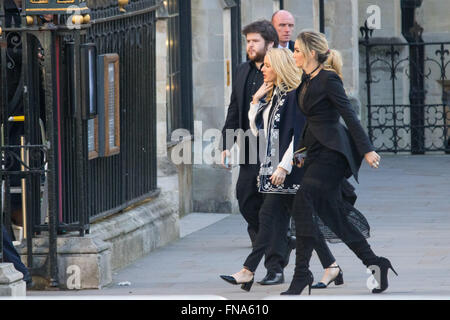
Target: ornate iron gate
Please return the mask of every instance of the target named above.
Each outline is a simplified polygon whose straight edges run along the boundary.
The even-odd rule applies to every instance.
[[[383,152],[423,154],[427,152],[450,152],[450,94],[450,82],[447,78],[447,70],[450,63],[450,42],[424,42],[420,41],[400,42],[377,42],[372,39],[373,31],[366,26],[361,28],[362,37],[360,45],[363,50],[361,56],[363,68],[362,72],[366,74],[365,80],[367,93],[368,133],[377,150]],[[421,39],[421,31],[416,24],[417,35],[414,39]]]

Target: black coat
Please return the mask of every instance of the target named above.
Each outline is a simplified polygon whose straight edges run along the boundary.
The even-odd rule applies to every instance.
[[[305,130],[309,130],[319,143],[328,148],[341,153],[345,156],[355,180],[358,181],[358,172],[364,155],[374,149],[357,116],[346,95],[341,78],[335,72],[326,70],[321,70],[317,76],[312,79],[305,94],[303,103],[300,107],[307,119],[307,125]],[[301,138],[297,144],[296,150],[303,146]],[[347,127],[346,129],[340,122],[340,117],[342,117]],[[303,82],[297,90],[298,95],[303,84]]]
[[[295,42],[293,41],[289,41],[289,43],[288,48],[293,52],[294,52]]]
[[[243,105],[245,104],[246,85],[247,79],[251,69],[250,60],[237,66],[235,73],[229,107],[228,108],[226,120],[222,130],[222,138],[219,144],[219,149],[224,150],[229,149],[236,141],[241,149],[240,143],[241,139],[234,139],[234,141],[227,141],[226,136],[226,130],[231,129],[235,131],[239,129],[249,128],[247,107]],[[241,154],[241,160],[242,158],[242,152]],[[247,155],[245,159],[248,159]]]

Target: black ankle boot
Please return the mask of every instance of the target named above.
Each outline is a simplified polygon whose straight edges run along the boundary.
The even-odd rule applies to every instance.
[[[377,294],[375,293],[380,293],[384,291],[388,288],[388,270],[390,269],[398,276],[397,272],[396,272],[392,266],[391,262],[386,258],[382,257],[378,257],[377,262],[372,264],[378,266],[380,274],[379,275],[379,287],[377,288],[372,289],[372,293]]]
[[[313,275],[309,270],[302,276],[298,277],[294,276],[289,288],[287,291],[281,293],[281,295],[300,295],[306,286],[310,287],[309,288],[309,296],[311,293],[311,287],[314,280]]]
[[[366,240],[361,241],[347,244],[349,248],[353,251],[366,267],[370,269],[371,266],[377,266],[379,269],[379,274],[375,274],[376,279],[379,285],[379,288],[372,289],[372,293],[380,293],[384,291],[388,288],[388,270],[391,269],[398,276],[397,272],[393,268],[390,261],[386,258],[376,256],[374,252],[371,250],[370,246]],[[371,273],[375,273],[373,269]]]

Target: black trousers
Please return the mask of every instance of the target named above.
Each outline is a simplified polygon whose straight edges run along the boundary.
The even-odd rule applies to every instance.
[[[238,201],[240,212],[248,224],[247,229],[252,243],[254,243],[259,229],[259,212],[264,199],[264,195],[258,192],[257,185],[257,177],[259,173],[260,165],[258,164],[247,164],[245,165],[241,165],[239,175],[236,186],[236,196]]]
[[[295,219],[297,244],[296,257],[296,265],[294,278],[302,277],[309,272],[309,261],[316,242],[322,237],[332,240],[339,239],[349,247],[366,266],[376,262],[377,258],[366,239],[369,228],[368,224],[364,217],[357,209],[352,206],[352,202],[342,196],[342,185],[348,165],[345,158],[337,152],[324,148],[321,152],[307,160],[305,164],[305,174],[302,181],[302,187],[295,196],[293,207],[293,214]]]
[[[259,263],[264,255],[266,256],[265,267],[270,272],[281,273],[284,268],[288,246],[288,239],[287,234],[289,223],[291,206],[294,196],[289,194],[266,194],[259,213],[259,229],[254,246],[252,251],[245,261],[244,266],[254,273]]]
[[[287,194],[266,194],[259,215],[259,231],[252,251],[245,261],[244,266],[254,273],[263,256],[266,255],[265,267],[269,271],[277,273],[283,272],[284,267],[287,263],[286,259],[290,259],[285,255],[288,251],[288,239],[287,234],[292,206],[295,195]],[[324,269],[327,268],[336,261],[329,248],[323,236],[314,241],[313,246]]]
[[[257,242],[258,234],[260,233],[261,219],[265,222],[266,216],[261,217],[260,214],[263,203],[266,195],[262,193],[258,192],[257,183],[257,178],[259,174],[260,164],[247,164],[240,166],[240,171],[236,187],[236,194],[240,210],[241,213],[248,224],[247,229],[254,249]],[[284,257],[286,256],[288,239],[287,230],[277,235],[279,238],[275,241],[270,240],[268,246],[267,252],[264,250],[265,256],[265,266],[268,271],[273,271],[274,267],[277,270],[281,260],[284,261]],[[287,209],[282,216],[289,215]],[[269,210],[265,210],[266,214]],[[262,233],[265,234],[266,230]]]
[[[2,229],[3,233],[3,252],[4,262],[11,263],[12,263],[17,271],[21,272],[24,276],[24,280],[26,280],[31,277],[27,268],[22,262],[19,255],[16,250],[5,227],[3,225]]]

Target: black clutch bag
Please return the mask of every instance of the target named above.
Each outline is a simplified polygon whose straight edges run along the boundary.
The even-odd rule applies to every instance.
[[[307,155],[307,151],[306,147],[303,147],[294,152],[293,157],[293,161],[295,166],[296,166],[302,162],[306,157]]]

